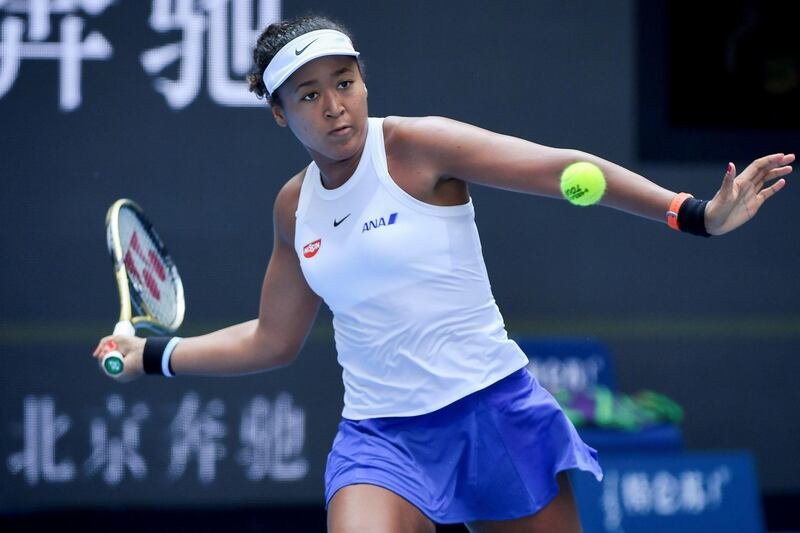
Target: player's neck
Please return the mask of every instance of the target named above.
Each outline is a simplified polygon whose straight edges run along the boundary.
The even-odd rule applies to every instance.
[[[320,177],[324,188],[332,190],[342,186],[355,172],[360,162],[364,147],[363,143],[358,151],[352,156],[343,160],[334,160],[326,157],[320,154],[311,154],[320,171]]]

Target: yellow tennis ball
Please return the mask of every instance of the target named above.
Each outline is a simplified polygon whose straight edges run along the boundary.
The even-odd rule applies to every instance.
[[[562,173],[560,183],[561,190],[564,197],[573,205],[584,206],[592,205],[601,200],[606,188],[606,182],[603,173],[599,167],[589,162],[576,162],[566,167]]]

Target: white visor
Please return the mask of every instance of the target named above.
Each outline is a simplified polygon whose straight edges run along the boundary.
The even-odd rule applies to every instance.
[[[262,77],[266,87],[270,95],[299,68],[310,61],[320,57],[334,55],[359,56],[359,52],[355,51],[349,38],[344,34],[338,31],[330,29],[310,31],[294,39],[281,48],[266,67]]]

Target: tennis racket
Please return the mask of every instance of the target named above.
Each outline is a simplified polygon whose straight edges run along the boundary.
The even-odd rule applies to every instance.
[[[120,300],[120,311],[119,320],[113,331],[114,335],[134,336],[138,328],[146,328],[159,334],[172,333],[182,324],[185,308],[182,283],[173,261],[162,241],[138,205],[130,199],[120,199],[113,203],[106,215],[106,232],[107,244],[114,268]],[[111,351],[102,358],[102,367],[108,376],[115,377],[124,371],[124,360],[120,351]]]

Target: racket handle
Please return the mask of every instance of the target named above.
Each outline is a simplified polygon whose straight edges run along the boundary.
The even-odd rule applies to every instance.
[[[106,354],[102,360],[102,367],[106,374],[111,377],[115,377],[121,374],[124,369],[124,364],[123,355],[118,351],[114,350]],[[118,335],[135,336],[135,329],[130,321],[121,321],[116,324],[112,335]]]

